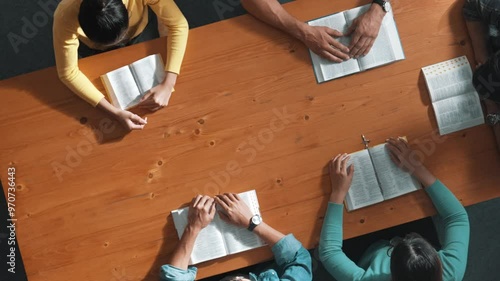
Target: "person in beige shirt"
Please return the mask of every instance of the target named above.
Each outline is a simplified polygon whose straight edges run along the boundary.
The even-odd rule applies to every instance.
[[[98,53],[158,37],[158,26],[151,26],[151,18],[152,14],[147,11],[151,9],[162,24],[168,28],[167,51],[167,56],[165,68],[166,76],[163,82],[149,91],[143,98],[139,106],[154,111],[167,105],[173,91],[181,66],[187,43],[189,26],[185,18],[173,0],[62,0],[54,13],[53,37],[54,49],[58,74],[62,82],[77,95],[92,105],[101,109],[113,116],[130,130],[144,128],[146,120],[131,112],[114,107],[105,97],[79,69],[78,64],[78,58],[94,53]],[[151,28],[156,30],[153,36],[143,36],[145,32],[149,34]]]

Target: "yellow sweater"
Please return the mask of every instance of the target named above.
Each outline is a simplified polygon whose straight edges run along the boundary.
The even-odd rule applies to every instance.
[[[78,53],[79,39],[91,48],[97,49],[101,49],[101,47],[87,38],[79,24],[78,17],[80,6],[82,0],[62,0],[58,6],[54,14],[53,37],[55,56],[58,74],[62,82],[76,94],[94,106],[96,106],[104,96],[79,69],[78,64]],[[167,52],[167,56],[165,70],[171,72],[179,74],[187,43],[188,33],[188,24],[185,18],[173,0],[123,0],[129,14],[129,26],[127,38],[131,39],[142,33],[148,22],[148,15],[147,6],[151,7],[161,23],[168,27]]]

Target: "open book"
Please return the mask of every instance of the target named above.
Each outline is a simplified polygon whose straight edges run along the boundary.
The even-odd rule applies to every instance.
[[[350,154],[351,158],[348,165],[354,164],[355,170],[352,183],[345,200],[347,210],[350,211],[371,205],[403,195],[417,190],[421,188],[420,183],[408,173],[400,169],[390,158],[389,150],[385,147],[385,143]]]
[[[101,79],[113,105],[118,108],[124,109],[128,109],[137,105],[145,94],[153,87],[163,82],[165,75],[164,65],[160,54],[154,54],[146,57],[131,64],[107,73],[101,76]]]
[[[217,213],[214,219],[207,227],[202,230],[196,239],[194,249],[191,256],[190,264],[195,264],[233,254],[267,245],[255,233],[251,232],[245,228],[238,227],[227,223],[222,220]],[[188,222],[188,215],[189,207],[171,211],[178,235],[180,239]],[[238,194],[249,207],[253,214],[260,214],[256,190],[253,190]]]
[[[401,60],[405,59],[404,53],[396,25],[393,14],[391,9],[384,17],[379,33],[369,53],[365,56],[340,63],[335,63],[320,57],[310,50],[310,53],[317,82],[320,83],[348,75]],[[371,4],[370,4],[310,21],[307,23],[312,26],[326,26],[346,34],[349,28],[357,17],[367,11]],[[336,39],[346,46],[350,45],[351,37],[341,37]]]
[[[475,126],[479,125],[484,123],[484,117],[479,97],[472,83],[472,70],[466,57],[462,56],[457,58],[422,68],[438,124],[440,135],[444,135]]]

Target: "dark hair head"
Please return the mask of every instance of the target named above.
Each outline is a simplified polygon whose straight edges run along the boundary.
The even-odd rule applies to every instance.
[[[433,246],[418,234],[414,233],[410,233],[394,247],[391,256],[391,273],[393,281],[442,281],[442,266],[437,252]]]
[[[82,0],[78,17],[79,23],[84,32],[89,39],[97,43],[107,45],[112,45],[121,39],[128,28],[129,23],[128,12],[122,0]]]

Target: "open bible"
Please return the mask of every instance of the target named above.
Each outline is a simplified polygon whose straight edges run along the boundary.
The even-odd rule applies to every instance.
[[[320,83],[359,72],[401,60],[405,59],[404,53],[392,11],[391,9],[385,16],[382,22],[379,33],[369,53],[365,56],[360,57],[357,59],[352,59],[339,63],[332,62],[319,56],[310,50],[313,67],[317,82]],[[355,19],[367,11],[371,4],[370,4],[309,21],[308,24],[312,26],[326,26],[346,34]],[[351,37],[345,36],[336,39],[343,44],[348,47],[351,41]]]
[[[350,159],[348,165],[354,164],[356,168],[353,178],[352,183],[345,200],[347,211],[351,211],[397,197],[417,190],[421,188],[420,183],[408,173],[400,169],[390,158],[389,150],[385,147],[385,143],[369,148],[350,154]]]
[[[190,259],[190,264],[195,264],[233,254],[260,247],[266,245],[264,241],[259,238],[255,233],[251,232],[245,228],[238,227],[227,223],[222,220],[218,214],[216,214],[214,220],[205,228],[200,232],[195,242],[195,246]],[[188,215],[189,207],[171,211],[178,235],[180,239],[188,223]],[[260,214],[257,196],[255,190],[239,193],[240,198],[248,205],[253,214]]]
[[[101,76],[101,79],[113,105],[118,108],[124,109],[128,109],[137,105],[141,99],[149,90],[162,82],[165,77],[164,65],[160,54],[155,54],[146,57],[131,64],[107,73]]]
[[[484,117],[479,97],[472,83],[472,70],[466,57],[462,56],[457,58],[422,68],[423,73],[430,95],[431,100],[436,117],[440,135],[444,135],[482,124],[484,124]]]

